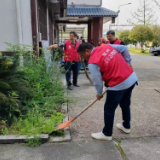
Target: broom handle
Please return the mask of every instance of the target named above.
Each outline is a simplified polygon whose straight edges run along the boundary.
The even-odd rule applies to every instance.
[[[81,61],[83,65],[83,67],[85,71],[85,73],[91,84],[92,86],[93,84],[93,82],[89,76],[87,71],[86,68],[84,61],[84,60],[81,56]]]
[[[97,98],[90,104],[81,112],[75,117],[74,116],[73,121],[75,120],[87,110],[94,104],[99,100]],[[107,91],[108,90],[104,91],[102,95],[104,96]]]

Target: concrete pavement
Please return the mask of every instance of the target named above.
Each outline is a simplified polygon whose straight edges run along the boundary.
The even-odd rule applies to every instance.
[[[5,145],[0,145],[0,160],[123,160],[160,160],[160,137],[160,114],[160,93],[154,90],[156,89],[160,90],[160,57],[149,56],[139,55],[132,55],[133,62],[133,66],[139,78],[139,86],[136,86],[133,92],[131,110],[132,108],[132,130],[131,134],[127,135],[121,132],[114,126],[114,135],[113,133],[114,140],[110,142],[106,142],[94,140],[91,138],[90,134],[94,132],[98,132],[102,130],[103,126],[103,108],[105,97],[91,108],[72,124],[71,129],[72,142],[68,143],[54,144],[48,143],[36,148],[27,147],[25,144]],[[84,74],[80,74],[79,81],[80,88],[74,88],[74,90],[69,92],[69,97],[71,97],[71,101],[69,105],[69,114],[70,118],[74,117],[78,113],[87,105],[92,102],[95,97],[95,91],[94,87],[90,85]],[[115,121],[115,125],[117,122],[121,122],[121,111],[119,107],[116,112]],[[118,147],[116,149],[114,141],[117,142],[117,138],[119,143]]]
[[[86,142],[88,141],[84,142],[80,142],[78,143],[72,142],[73,143],[56,144],[45,144],[39,147],[35,148],[27,147],[28,146],[22,144],[20,145],[17,144],[13,145],[0,145],[0,160],[122,160],[120,153],[118,151],[115,146],[113,142],[104,142],[94,141]]]
[[[154,137],[146,137],[144,138],[140,138],[127,140],[123,140],[121,143],[121,147],[122,147],[124,152],[128,158],[130,160],[160,160],[160,138]]]
[[[141,55],[132,55],[133,62],[132,63],[136,73],[139,78],[139,85],[135,87],[133,92],[131,109],[132,111],[132,130],[131,134],[127,135],[122,133],[114,126],[114,135],[113,133],[114,138],[119,139],[130,138],[150,136],[160,136],[160,94],[154,90],[156,88],[160,88],[160,57],[147,56]],[[103,106],[105,101],[105,97],[102,100],[98,102],[78,119],[74,122],[71,128],[73,140],[77,141],[78,140],[88,139],[92,139],[90,135],[93,132],[98,132],[102,130],[103,126]],[[70,103],[69,107],[70,113],[70,117],[74,117],[78,113],[87,105],[93,101],[95,97],[95,91],[94,87],[90,85],[84,74],[80,74],[79,79],[80,88],[76,88],[68,94],[70,97],[74,97],[72,99],[74,103]],[[115,117],[115,124],[122,121],[121,111],[118,106]]]

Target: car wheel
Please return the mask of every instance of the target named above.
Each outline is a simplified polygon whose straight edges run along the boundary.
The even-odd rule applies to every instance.
[[[154,56],[158,56],[158,53],[156,52],[152,54],[154,54]]]

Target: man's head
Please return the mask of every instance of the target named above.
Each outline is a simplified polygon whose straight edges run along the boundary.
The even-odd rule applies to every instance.
[[[83,43],[81,44],[80,44],[77,50],[77,51],[80,55],[83,59],[84,57],[84,60],[89,60],[90,55],[93,48],[93,46],[89,43]]]
[[[106,39],[104,38],[100,39],[102,40],[102,43],[106,43]]]
[[[107,33],[107,39],[112,42],[115,41],[116,37],[115,36],[115,31],[111,30],[110,29]]]
[[[71,31],[70,34],[70,40],[73,42],[75,42],[77,34],[73,31]]]
[[[81,36],[80,39],[83,40],[83,36]]]
[[[77,35],[77,39],[79,39],[79,35]]]

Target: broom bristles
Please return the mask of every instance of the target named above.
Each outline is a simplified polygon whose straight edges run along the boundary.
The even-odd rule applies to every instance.
[[[71,123],[73,122],[73,118],[72,120],[59,124],[56,128],[56,130],[60,130],[65,128],[70,127]]]

